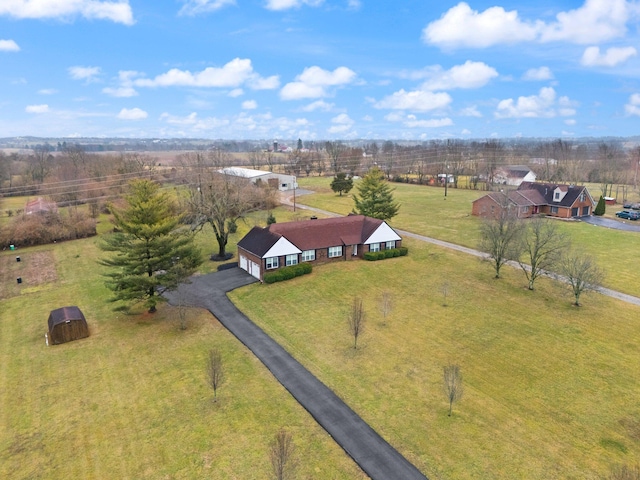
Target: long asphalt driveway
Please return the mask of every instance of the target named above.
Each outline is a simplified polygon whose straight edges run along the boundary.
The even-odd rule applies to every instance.
[[[192,283],[180,286],[179,292],[167,295],[171,304],[176,304],[179,294],[188,305],[206,308],[233,334],[258,357],[277,379],[354,460],[368,476],[375,480],[397,480],[427,479],[424,475],[378,434],[332,391],[321,382],[255,324],[248,319],[228,298],[226,293],[236,288],[253,283],[257,280],[238,267],[190,279]]]

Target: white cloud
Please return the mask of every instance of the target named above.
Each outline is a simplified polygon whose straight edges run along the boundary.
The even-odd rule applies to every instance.
[[[43,95],[52,95],[58,93],[58,91],[54,89],[42,89],[37,91],[37,93]]]
[[[446,48],[464,47],[483,48],[502,43],[512,44],[523,41],[530,41],[536,39],[537,26],[519,20],[517,11],[506,11],[501,7],[492,7],[481,13],[473,10],[467,3],[462,2],[450,9],[437,20],[427,25],[423,31],[422,38],[425,43],[436,45]]]
[[[637,55],[637,50],[633,47],[612,47],[601,53],[600,48],[596,46],[592,46],[585,49],[581,61],[582,65],[587,66],[598,66],[613,67],[628,60],[628,59]]]
[[[571,126],[576,125],[577,121],[574,119],[568,119],[564,120],[564,122],[565,124]]]
[[[352,125],[354,122],[347,114],[343,113],[331,119],[331,122],[337,124],[345,124]]]
[[[482,113],[477,110],[477,106],[471,106],[461,110],[460,114],[461,116],[472,117],[478,117],[478,118],[483,116]]]
[[[356,73],[346,67],[339,67],[332,71],[325,70],[317,66],[313,66],[304,69],[302,73],[296,77],[294,82],[287,83],[280,91],[280,97],[284,100],[294,100],[306,98],[319,98],[328,96],[327,88],[346,85],[352,83],[356,78]]]
[[[541,66],[543,67],[528,69],[524,74],[522,78],[526,81],[544,81],[554,79],[553,74],[549,68],[545,66]]]
[[[192,16],[216,11],[228,5],[234,5],[236,4],[235,0],[186,0],[184,5],[177,14],[182,15],[190,15]]]
[[[281,10],[285,10],[293,8],[299,8],[304,5],[312,6],[313,7],[318,6],[322,4],[324,0],[267,0],[265,8],[276,11]]]
[[[403,89],[390,95],[378,102],[374,103],[374,107],[380,109],[389,109],[419,111],[428,111],[443,108],[450,104],[452,100],[449,94],[442,92],[437,93],[426,91],[413,91],[407,92]]]
[[[147,112],[138,108],[128,109],[124,108],[118,113],[117,118],[125,120],[139,120],[147,118],[148,116]]]
[[[100,67],[90,67],[74,66],[68,68],[68,72],[72,79],[77,80],[84,80],[87,82],[91,82],[96,80],[101,71]]]
[[[640,116],[640,94],[636,93],[631,95],[628,102],[625,106],[625,113],[630,116]]]
[[[431,67],[425,71],[427,79],[420,88],[426,90],[438,90],[463,89],[468,89],[479,88],[485,85],[493,78],[498,77],[498,71],[482,62],[466,61],[464,64],[455,66],[448,70],[444,70],[439,66]]]
[[[132,10],[127,0],[111,1],[89,0],[1,0],[0,5],[0,16],[4,15],[20,19],[41,19],[45,18],[66,19],[77,16],[81,16],[87,19],[109,20],[131,26],[134,22]]]
[[[322,100],[317,101],[313,102],[306,106],[302,108],[302,111],[308,112],[312,112],[317,110],[326,112],[330,111],[334,108],[335,104],[326,102]]]
[[[20,48],[17,43],[13,40],[0,40],[0,51],[4,51],[11,52],[20,51]]]
[[[258,106],[257,102],[254,100],[249,100],[242,102],[242,106],[241,104],[242,109],[249,110],[256,109]]]
[[[349,10],[358,10],[361,6],[361,1],[359,0],[348,0],[347,2],[347,6]]]
[[[570,116],[575,115],[576,111],[574,107],[578,105],[565,96],[561,97],[556,101],[556,93],[554,89],[550,87],[545,87],[540,90],[538,95],[526,96],[518,97],[517,101],[510,99],[506,99],[499,102],[495,115],[496,118],[551,118],[557,116]]]
[[[235,58],[220,68],[214,67],[209,67],[199,72],[193,73],[187,70],[172,69],[167,72],[157,76],[153,79],[141,78],[136,79],[133,84],[140,87],[158,87],[181,86],[210,88],[215,87],[238,87],[245,84],[250,88],[256,89],[277,88],[279,81],[277,76],[264,78],[255,73],[250,59]]]
[[[602,42],[623,36],[626,31],[626,27],[635,7],[626,0],[586,0],[582,6],[576,9],[558,13],[554,22],[547,23],[541,20],[528,21],[522,20],[517,10],[507,11],[497,6],[491,7],[481,12],[474,10],[466,3],[462,2],[448,10],[439,19],[428,24],[423,30],[423,42],[445,48],[484,48],[501,44],[512,44],[531,41],[542,42],[561,41],[579,44]]]
[[[228,93],[228,96],[234,98],[244,95],[244,90],[241,88],[235,88]]]
[[[436,128],[453,125],[453,121],[449,118],[433,119],[424,120],[420,120],[413,118],[405,120],[404,125],[409,128]]]
[[[108,95],[119,98],[127,98],[139,95],[138,94],[137,91],[131,87],[122,86],[115,88],[107,87],[102,90],[102,92]]]
[[[541,31],[540,41],[544,42],[551,41],[565,41],[578,44],[595,43],[609,40],[623,36],[626,31],[626,24],[629,19],[632,7],[626,0],[586,0],[582,6],[576,9],[565,12],[561,12],[556,15],[557,22],[544,26]]]
[[[350,130],[352,125],[333,125],[327,129],[327,132],[331,134],[342,134],[349,131]]]
[[[160,115],[160,120],[166,121],[167,123],[175,125],[192,125],[196,124],[198,120],[197,117],[197,113],[193,112],[186,117],[180,117],[171,115],[165,112]]]
[[[41,104],[39,105],[30,105],[25,108],[25,112],[28,113],[32,113],[36,114],[45,113],[49,112],[49,106],[46,104]]]

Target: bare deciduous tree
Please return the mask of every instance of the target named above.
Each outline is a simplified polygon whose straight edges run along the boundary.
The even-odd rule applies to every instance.
[[[528,221],[522,236],[522,248],[524,259],[520,259],[519,263],[528,281],[528,290],[534,290],[534,283],[539,276],[554,269],[562,254],[567,248],[569,243],[566,235],[558,229],[558,225],[555,221],[538,217]]]
[[[448,416],[451,416],[452,412],[452,405],[460,400],[463,394],[463,387],[462,376],[459,365],[450,364],[444,367],[444,373],[443,377],[444,383],[444,391],[449,403],[449,411]]]
[[[383,322],[386,326],[386,319],[390,314],[393,308],[393,301],[391,292],[386,290],[382,292],[380,303],[380,308],[383,318]]]
[[[447,298],[450,291],[450,285],[448,281],[444,281],[441,286],[441,290],[443,297],[443,306],[447,307]]]
[[[569,286],[575,299],[574,306],[580,306],[579,300],[582,294],[588,291],[598,290],[600,287],[604,278],[604,272],[597,264],[593,258],[585,254],[578,252],[569,252],[562,257],[560,261],[559,268],[560,280],[566,282]]]
[[[292,435],[284,429],[280,429],[275,436],[270,445],[269,451],[269,455],[272,467],[273,475],[276,480],[290,480],[294,478],[297,467],[297,460],[295,457],[295,446]]]
[[[224,374],[222,355],[218,348],[214,348],[209,351],[207,362],[207,375],[208,381],[214,392],[214,401],[217,401],[217,391],[224,380],[225,375]]]
[[[354,339],[354,349],[357,349],[357,341],[362,332],[364,326],[365,314],[362,299],[358,297],[354,297],[352,305],[350,311],[348,315],[348,324],[350,332]]]
[[[510,203],[506,195],[502,195],[503,199],[502,203],[498,208],[495,217],[483,220],[480,230],[481,234],[480,249],[488,254],[489,259],[491,260],[496,274],[494,278],[500,278],[500,271],[502,266],[509,261],[520,258],[520,238],[522,230],[522,225],[516,214],[516,207]]]

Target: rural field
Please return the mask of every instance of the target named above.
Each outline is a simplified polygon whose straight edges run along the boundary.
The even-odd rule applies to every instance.
[[[393,183],[395,198],[401,205],[398,215],[389,223],[394,227],[472,248],[477,248],[479,240],[480,219],[471,215],[471,203],[487,192],[476,190],[449,188],[445,201],[444,188]],[[640,235],[635,232],[626,232],[608,229],[574,221],[558,221],[561,228],[570,238],[572,246],[593,256],[607,275],[604,280],[604,286],[632,295],[640,296],[640,273],[634,260],[638,255],[640,248]],[[350,194],[341,197],[332,192],[329,186],[330,179],[318,177],[298,178],[300,188],[316,191],[314,195],[302,195],[297,198],[298,202],[310,206],[347,215],[353,208],[353,200]],[[615,218],[614,213],[623,208],[619,206],[607,206],[606,218]],[[589,186],[593,196],[597,199],[597,187]],[[351,193],[357,191],[355,186]]]
[[[506,267],[503,278],[495,281],[490,266],[473,257],[407,239],[410,255],[377,262],[352,262],[315,267],[312,274],[274,285],[255,284],[232,292],[231,297],[243,311],[329,386],[430,479],[512,478],[604,479],[616,464],[635,465],[640,455],[640,390],[638,308],[594,293],[584,296],[581,308],[575,308],[565,287],[549,279],[540,279],[534,292],[527,291],[523,272]],[[95,238],[0,253],[0,478],[210,478],[223,479],[270,478],[269,443],[281,426],[292,432],[299,462],[298,478],[358,479],[367,477],[275,380],[267,370],[206,311],[189,309],[187,330],[180,330],[177,309],[163,304],[155,315],[114,313],[96,261],[101,255]],[[469,215],[471,202],[482,192],[450,189],[445,201],[442,189],[397,184],[396,197],[403,205],[392,226],[472,247],[478,244],[479,221]],[[635,295],[640,278],[628,258],[638,249],[637,236],[572,222],[562,224],[576,246],[596,255],[607,271],[606,285]],[[78,304],[88,318],[91,337],[56,347],[45,347],[46,319],[51,308]],[[353,200],[330,193],[327,179],[300,179],[301,187],[316,190],[317,194],[297,197],[299,202],[346,214],[352,209]],[[461,366],[466,391],[450,417],[442,385],[442,368],[450,362]],[[222,350],[227,374],[216,403],[206,382],[205,357],[214,345]],[[355,295],[363,299],[367,317],[356,351],[347,327],[346,313]],[[265,225],[267,212],[260,212],[238,226],[230,251],[253,224]],[[273,211],[278,222],[308,218],[308,213],[280,208]],[[213,251],[214,237],[207,230],[197,236],[205,259]],[[383,292],[390,293],[394,306],[385,320],[379,304]],[[200,273],[215,271],[217,264],[206,260]],[[109,230],[107,217],[100,217],[99,235]]]

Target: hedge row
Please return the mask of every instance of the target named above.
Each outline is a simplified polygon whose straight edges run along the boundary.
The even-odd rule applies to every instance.
[[[31,246],[51,243],[58,241],[78,239],[96,235],[96,220],[90,217],[85,213],[71,209],[67,212],[59,213],[55,212],[39,213],[28,215],[24,214],[12,218],[10,222],[0,228],[0,247],[6,247],[12,244],[18,246]]]
[[[292,278],[306,274],[311,273],[312,269],[312,265],[306,262],[295,265],[284,267],[272,272],[268,272],[263,275],[263,281],[268,284],[288,280]]]
[[[408,253],[408,248],[404,247],[398,247],[400,248],[389,249],[376,252],[366,252],[363,256],[365,260],[373,261],[380,260],[387,258],[397,257],[402,256],[406,256]]]

